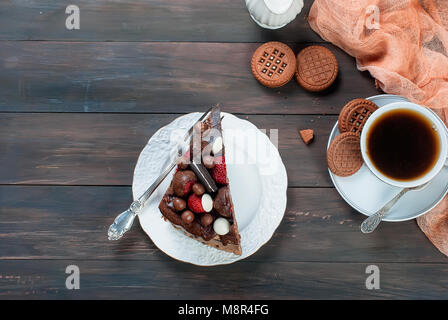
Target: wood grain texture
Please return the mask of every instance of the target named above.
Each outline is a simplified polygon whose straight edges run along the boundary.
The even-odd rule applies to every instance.
[[[306,20],[306,16],[311,5],[312,1],[305,1],[305,6],[300,15],[290,24],[280,30],[272,31],[261,28],[251,19],[243,0],[172,0],[168,1],[158,0],[149,1],[145,0],[98,0],[94,1],[84,0],[71,1],[67,0],[54,1],[50,0],[29,0],[25,1],[0,1],[0,40],[52,40],[75,41],[202,41],[225,42],[261,42],[274,40],[285,41],[322,41],[320,37],[312,32]],[[65,21],[68,16],[64,11],[69,4],[76,4],[80,10],[80,30],[66,30]]]
[[[66,259],[75,261],[92,260],[126,260],[171,261],[171,259],[158,249],[146,235],[138,224],[119,242],[109,241],[106,236],[108,227],[120,210],[124,210],[132,200],[130,187],[86,187],[0,186],[0,260],[24,259],[28,260],[45,259]],[[448,258],[439,253],[425,237],[414,221],[399,223],[383,223],[375,234],[365,235],[360,232],[359,228],[364,216],[356,212],[343,202],[335,190],[326,188],[289,188],[288,193],[288,203],[284,219],[271,240],[246,261],[263,263],[272,262],[361,262],[378,263],[391,262],[448,263]]]
[[[340,73],[335,83],[327,91],[319,93],[308,93],[293,80],[279,89],[265,88],[256,81],[250,70],[250,59],[260,43],[93,43],[15,41],[0,43],[0,111],[17,112],[94,112],[183,113],[201,110],[218,103],[228,112],[250,114],[338,114],[341,108],[351,99],[379,94],[369,74],[357,71],[354,59],[331,45],[326,45],[335,53],[340,65]],[[308,44],[291,44],[296,53]]]
[[[239,262],[230,266],[203,268],[171,261],[150,262],[144,261],[82,261],[64,260],[52,261],[39,260],[35,261],[0,261],[0,299],[24,298],[29,299],[218,299],[379,299],[448,299],[448,266],[444,264],[423,264],[389,263],[379,264],[381,279],[381,290],[367,290],[365,286],[367,264],[343,263],[322,263],[280,262],[259,264],[247,261]],[[66,290],[65,285],[65,268],[71,264],[76,264],[80,269],[80,290]]]
[[[364,217],[349,207],[332,187],[327,170],[325,153],[328,136],[342,106],[351,99],[379,94],[369,74],[357,71],[354,59],[321,39],[308,26],[305,18],[313,1],[305,1],[305,8],[293,23],[277,31],[263,30],[251,20],[242,0],[117,0],[75,1],[81,10],[81,30],[69,31],[65,29],[65,9],[72,1],[25,0],[0,2],[0,299],[354,299],[448,299],[448,260],[426,238],[413,221],[381,224],[375,233],[363,236],[358,229]],[[279,149],[289,174],[288,203],[284,219],[271,240],[250,258],[232,265],[204,268],[174,261],[157,248],[137,225],[119,242],[107,241],[106,231],[116,214],[130,204],[132,175],[139,153],[154,132],[184,113],[202,111],[217,103],[226,111],[247,119],[262,129],[279,129]],[[253,51],[263,42],[273,40],[287,42],[295,52],[315,42],[332,49],[338,60],[341,71],[334,85],[323,93],[307,93],[293,81],[280,89],[267,89],[258,84],[250,72],[249,64]],[[65,268],[71,264],[79,265],[81,272],[81,290],[70,291],[65,288]],[[372,264],[379,265],[381,273],[381,290],[367,290],[365,268]],[[308,147],[298,137],[299,129],[315,130],[315,141]]]
[[[0,116],[0,184],[52,184],[75,185],[131,185],[134,167],[140,152],[155,131],[180,115],[148,114],[96,114],[80,113],[76,114],[58,113],[27,114],[11,113]],[[289,186],[295,187],[312,186],[332,186],[326,163],[326,146],[329,133],[336,120],[335,116],[281,115],[275,116],[252,115],[247,118],[260,129],[266,129],[269,134],[271,129],[278,129],[278,141],[280,153],[288,171]],[[307,147],[299,137],[298,131],[305,128],[315,129],[316,140]]]

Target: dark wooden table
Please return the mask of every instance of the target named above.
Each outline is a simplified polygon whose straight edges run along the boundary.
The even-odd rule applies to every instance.
[[[370,75],[357,71],[354,59],[335,47],[325,42],[309,28],[306,18],[312,1],[306,0],[305,8],[293,23],[278,31],[262,30],[251,20],[242,0],[95,0],[41,0],[19,1],[4,0],[0,4],[0,298],[59,299],[87,298],[160,299],[233,299],[398,298],[448,298],[448,259],[435,249],[413,221],[398,223],[383,223],[375,233],[367,236],[360,233],[359,226],[363,218],[343,201],[333,187],[327,171],[325,156],[327,139],[341,107],[350,99],[378,94]],[[153,132],[182,114],[202,110],[219,102],[223,110],[249,120],[260,128],[279,128],[279,147],[289,177],[288,204],[284,219],[271,241],[248,259],[226,266],[203,268],[175,261],[158,250],[138,225],[120,242],[107,241],[106,231],[114,216],[130,204],[133,170],[139,153]],[[279,89],[268,89],[259,85],[251,75],[249,61],[256,47],[270,39],[289,43],[295,51],[313,43],[319,43],[333,50],[340,63],[340,75],[330,91],[319,94],[306,93],[293,81]],[[77,4],[81,12],[81,30],[67,30],[65,9],[68,4]],[[81,290],[67,290],[65,268],[72,264],[79,266],[81,273]],[[366,267],[372,263],[380,268],[381,290],[366,290]],[[298,129],[311,128],[317,133],[314,143],[306,147],[298,137]]]

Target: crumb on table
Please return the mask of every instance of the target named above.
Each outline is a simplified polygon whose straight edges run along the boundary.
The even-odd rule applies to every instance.
[[[299,130],[301,131],[299,133],[301,137],[305,144],[310,144],[314,138],[314,131],[311,129],[310,129]]]

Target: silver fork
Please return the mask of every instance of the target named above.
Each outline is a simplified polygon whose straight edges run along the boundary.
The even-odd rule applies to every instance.
[[[175,158],[164,170],[160,175],[142,195],[137,200],[133,201],[128,209],[117,216],[114,221],[110,226],[108,230],[108,240],[118,240],[132,227],[135,217],[140,213],[146,202],[161,183],[176,165],[177,165],[178,161],[183,154],[182,150],[182,146],[178,146],[177,154]],[[187,132],[184,138],[184,142],[190,142],[192,136],[194,127],[197,123],[202,122],[210,113],[213,108],[212,106],[208,111],[203,114],[198,121],[194,123],[192,127]]]

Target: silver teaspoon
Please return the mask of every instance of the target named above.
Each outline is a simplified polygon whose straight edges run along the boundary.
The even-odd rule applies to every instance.
[[[397,203],[399,199],[409,191],[414,191],[419,190],[426,186],[428,183],[419,186],[408,188],[404,188],[392,199],[387,203],[379,210],[374,214],[370,216],[363,221],[361,225],[361,229],[362,233],[370,233],[374,231],[387,214],[392,207]]]

